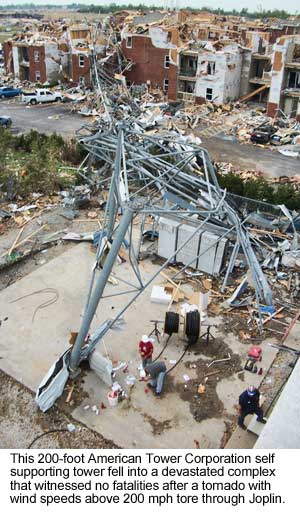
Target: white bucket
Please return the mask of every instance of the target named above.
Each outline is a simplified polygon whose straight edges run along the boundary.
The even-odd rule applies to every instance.
[[[108,395],[107,396],[109,405],[112,407],[116,406],[118,403],[118,397],[113,395],[112,393],[108,393]]]
[[[131,387],[133,387],[134,386],[136,381],[136,377],[132,375],[128,375],[126,378],[126,384]]]

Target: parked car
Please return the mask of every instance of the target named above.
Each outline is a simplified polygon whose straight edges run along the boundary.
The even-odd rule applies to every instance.
[[[272,135],[277,130],[271,125],[262,125],[257,127],[257,129],[252,132],[250,137],[251,141],[257,143],[264,144],[269,142]]]
[[[272,135],[270,141],[271,145],[276,145],[293,144],[294,139],[298,136],[300,136],[300,131],[288,131],[287,129],[286,133],[282,132],[282,133],[279,132]]]
[[[1,99],[10,98],[20,95],[22,93],[22,89],[18,88],[8,87],[0,87],[0,97]]]
[[[10,117],[8,116],[0,116],[0,126],[3,127],[8,128],[12,125],[12,121]]]
[[[23,91],[22,98],[22,102],[26,104],[29,104],[34,105],[38,103],[44,103],[62,101],[62,97],[61,93],[55,92],[45,89],[35,89],[35,90],[31,92],[27,92]]]

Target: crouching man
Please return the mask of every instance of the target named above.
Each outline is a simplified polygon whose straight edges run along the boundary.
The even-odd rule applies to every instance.
[[[167,371],[165,363],[162,361],[156,361],[145,366],[145,371],[151,378],[150,382],[147,385],[151,388],[155,389],[155,395],[160,396],[163,390],[164,382],[166,375]]]
[[[257,414],[257,421],[261,423],[266,423],[263,417],[263,413],[262,409],[259,404],[260,394],[259,390],[253,386],[249,386],[239,397],[239,401],[238,412],[239,415],[238,420],[238,424],[241,428],[245,430],[246,426],[244,425],[244,421],[245,417],[249,414]]]

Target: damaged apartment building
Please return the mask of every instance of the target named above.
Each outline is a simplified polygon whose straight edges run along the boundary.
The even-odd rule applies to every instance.
[[[296,42],[295,56],[291,57],[293,42],[299,38],[300,25],[294,22],[285,22],[270,24],[255,21],[251,22],[237,17],[227,17],[219,18],[208,13],[188,16],[181,12],[181,19],[175,19],[171,16],[150,22],[145,18],[143,24],[141,18],[125,20],[125,25],[121,33],[121,49],[128,63],[125,73],[128,85],[146,84],[151,89],[160,88],[169,100],[184,100],[185,102],[202,103],[209,101],[219,104],[250,98],[269,105],[268,109],[272,116],[278,108],[288,115],[298,114],[297,108],[299,81],[298,47]],[[277,62],[273,55],[284,52],[285,72],[279,73]]]
[[[300,120],[300,35],[294,36],[285,36],[278,39],[275,45],[272,60],[272,78],[271,82],[268,106],[268,115],[275,116],[278,110],[284,112],[285,115]]]
[[[103,56],[105,49],[104,39],[97,35],[95,27],[84,24],[68,26],[62,23],[41,24],[35,31],[26,31],[13,37],[4,43],[4,59],[6,72],[13,74],[16,79],[35,83],[56,82],[71,82],[75,85],[91,86],[91,69],[90,62],[91,50],[95,51],[96,55]]]
[[[169,100],[181,99],[198,103],[202,103],[208,100],[219,104],[237,100],[241,95],[247,93],[247,83],[241,79],[243,66],[245,60],[244,55],[252,52],[231,41],[218,41],[214,43],[198,41],[187,43],[183,43],[178,27],[167,27],[153,26],[140,33],[124,30],[122,34],[122,51],[130,65],[126,75],[128,85],[135,84],[147,84],[149,88],[158,88],[164,91]]]

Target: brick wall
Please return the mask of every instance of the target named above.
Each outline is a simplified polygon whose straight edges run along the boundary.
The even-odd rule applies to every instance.
[[[47,81],[46,71],[45,58],[45,50],[44,46],[28,46],[29,72],[29,80],[32,82],[38,82],[43,83]],[[38,54],[38,61],[35,60],[35,52],[39,53]],[[37,71],[40,76],[39,81],[37,78]]]
[[[79,84],[80,80],[80,77],[84,77],[85,81],[85,85],[88,86],[91,84],[90,73],[90,61],[89,56],[84,55],[84,66],[79,66],[79,55],[77,54],[73,54],[72,57],[72,64],[71,77],[74,83]]]
[[[6,73],[13,73],[14,71],[13,65],[12,48],[12,43],[9,41],[7,41],[2,44],[4,63]]]
[[[278,104],[270,102],[267,105],[267,115],[271,117],[275,117],[276,113],[276,109],[278,108]]]
[[[146,36],[132,36],[132,48],[126,48],[126,39],[122,43],[122,50],[127,59],[130,59],[133,63],[132,69],[126,72],[126,76],[129,81],[138,85],[147,83],[147,81],[150,81],[151,87],[156,88],[157,87],[163,89],[165,79],[169,79],[168,92],[168,98],[172,100],[176,100],[177,92],[177,66],[172,64],[171,63],[169,68],[165,68],[165,56],[170,54],[168,49],[154,47],[152,44],[151,38]]]
[[[195,103],[200,105],[206,103],[206,99],[203,97],[196,96],[195,99]]]

